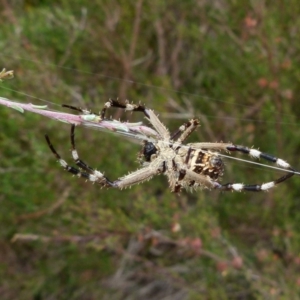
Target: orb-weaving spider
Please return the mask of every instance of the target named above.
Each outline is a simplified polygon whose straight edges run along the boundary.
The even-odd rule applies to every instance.
[[[180,192],[182,188],[202,188],[217,189],[227,191],[266,191],[293,176],[295,171],[287,162],[283,160],[262,152],[258,150],[228,143],[195,143],[183,144],[189,135],[196,129],[199,124],[198,119],[192,119],[180,127],[175,133],[171,135],[168,130],[161,122],[153,111],[141,105],[127,103],[123,104],[114,100],[109,100],[105,105],[99,116],[100,121],[104,119],[106,110],[110,107],[115,107],[124,109],[128,111],[142,111],[157,133],[157,139],[145,140],[139,157],[143,166],[139,169],[114,181],[109,180],[104,174],[90,167],[80,159],[75,146],[75,141],[74,134],[76,125],[72,125],[71,132],[72,156],[79,169],[69,166],[65,160],[61,158],[51,143],[49,138],[46,134],[46,139],[49,146],[63,168],[69,172],[79,177],[83,177],[92,182],[98,183],[102,186],[122,189],[149,180],[155,175],[163,174],[168,177],[169,185],[172,192]],[[247,185],[240,183],[235,183],[219,184],[218,179],[223,175],[224,169],[224,164],[218,152],[222,150],[232,152],[237,151],[249,155],[253,158],[261,158],[273,163],[280,167],[289,170],[287,174],[273,181],[261,184],[255,184]],[[86,113],[86,111],[65,104],[64,106]]]

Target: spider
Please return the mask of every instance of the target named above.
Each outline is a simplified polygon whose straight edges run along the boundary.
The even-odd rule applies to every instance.
[[[204,142],[196,143],[182,144],[199,125],[199,120],[194,118],[183,124],[175,133],[170,134],[168,130],[153,111],[139,104],[123,103],[112,99],[107,102],[99,115],[101,121],[105,118],[106,110],[111,107],[121,108],[130,111],[142,111],[157,133],[157,138],[154,140],[145,140],[141,151],[139,155],[139,159],[141,163],[141,168],[114,181],[109,180],[103,173],[88,166],[84,161],[80,159],[75,144],[75,124],[71,128],[71,134],[72,156],[78,168],[73,167],[68,165],[66,161],[59,155],[51,143],[49,137],[45,136],[49,147],[62,167],[69,172],[80,177],[86,178],[89,181],[100,184],[103,187],[109,187],[121,189],[149,180],[156,175],[163,174],[167,176],[171,191],[176,193],[180,192],[183,188],[188,189],[206,188],[227,191],[266,191],[293,176],[295,171],[286,161],[255,149],[223,142],[213,143]],[[233,183],[221,184],[218,180],[222,177],[224,170],[224,164],[219,154],[221,150],[231,152],[240,152],[256,159],[261,158],[289,171],[287,174],[273,181],[265,183],[248,185],[240,183]],[[82,109],[67,105],[62,106],[86,113],[88,111]]]

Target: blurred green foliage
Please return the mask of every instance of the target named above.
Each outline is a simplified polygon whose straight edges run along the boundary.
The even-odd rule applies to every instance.
[[[0,223],[0,283],[1,299],[300,299],[300,249],[299,178],[295,177],[267,193],[221,193],[213,191],[184,192],[179,196],[169,193],[166,179],[158,177],[148,182],[123,191],[105,190],[71,176],[59,168],[43,137],[47,132],[60,154],[71,162],[69,135],[69,126],[28,113],[22,114],[0,106],[0,198],[1,202]],[[62,109],[57,105],[68,104],[100,111],[104,102],[110,97],[142,102],[159,113],[162,120],[172,131],[190,117],[198,116],[202,125],[190,141],[229,141],[257,148],[285,159],[297,168],[300,143],[299,117],[300,41],[300,6],[296,0],[268,1],[202,0],[198,1],[64,0],[3,0],[1,10],[0,69],[15,70],[15,79],[0,83],[1,95],[10,99],[43,105],[47,99],[52,109]],[[113,179],[137,168],[136,155],[140,146],[114,135],[77,128],[77,146],[81,157]],[[227,159],[224,182],[262,183],[281,175],[274,171]],[[113,117],[140,121],[144,116],[112,111]]]

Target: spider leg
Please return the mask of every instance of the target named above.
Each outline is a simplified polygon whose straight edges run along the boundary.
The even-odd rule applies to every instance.
[[[242,190],[256,192],[262,191],[266,191],[270,189],[275,187],[278,184],[288,179],[294,175],[294,173],[289,173],[281,177],[276,180],[262,184],[245,185],[241,183],[233,183],[224,184],[216,187],[214,188],[219,189],[225,191],[244,191]]]
[[[245,147],[240,145],[236,145],[229,143],[189,143],[191,144],[187,144],[187,146],[195,149],[212,150],[223,150],[232,152],[237,151],[235,152],[240,152],[244,154],[248,154],[250,157],[259,159],[260,158],[264,159],[267,161],[274,163],[280,167],[287,169],[293,170],[290,165],[285,161],[281,159],[266,153],[260,151],[256,149]]]
[[[146,117],[150,122],[156,130],[161,137],[165,140],[170,140],[170,134],[168,130],[161,122],[152,110],[148,109],[144,106],[140,104],[136,104],[130,103],[127,100],[125,103],[121,103],[118,101],[111,99],[109,99],[109,101],[105,103],[104,107],[103,108],[100,113],[101,114],[96,114],[90,111],[69,105],[63,105],[61,106],[66,107],[83,113],[84,114],[92,114],[100,117],[100,121],[105,119],[105,116],[107,109],[112,107],[125,109],[123,110],[127,111],[138,111],[143,112]],[[191,130],[183,130],[185,131],[187,136],[184,139],[193,131],[195,130],[192,125],[193,130],[189,133],[187,133]]]
[[[73,159],[78,167],[84,170],[90,174],[90,176],[89,180],[91,181],[104,182],[106,186],[107,185],[110,186],[114,186],[114,182],[111,182],[107,177],[106,178],[102,172],[96,170],[89,166],[79,158],[75,143],[75,127],[74,123],[71,127],[71,136],[70,134],[72,149],[72,155]]]
[[[176,183],[172,185],[172,184],[170,185],[171,189],[172,192],[177,193],[181,192],[182,186],[181,181],[185,178],[186,174],[186,170],[185,169],[181,169],[180,168],[179,173],[178,179],[174,182]]]
[[[207,176],[200,174],[194,172],[194,171],[187,169],[181,169],[179,172],[179,177],[174,186],[172,190],[174,193],[180,192],[182,185],[181,181],[182,182],[192,182],[193,184],[189,186],[194,186],[194,182],[200,185],[198,186],[202,186],[211,189],[215,189],[220,187],[221,185],[217,182],[212,180]],[[183,187],[187,188],[188,186]]]
[[[151,179],[154,175],[160,174],[162,171],[158,169],[153,168],[149,165],[145,167],[137,170],[129,174],[122,177],[114,182],[115,186],[121,189],[129,187],[133,185],[138,184]]]
[[[66,161],[62,159],[60,155],[57,152],[53,146],[48,136],[49,135],[45,135],[46,140],[48,144],[48,145],[52,152],[58,160],[61,166],[67,171],[71,173],[80,177],[85,177],[83,178],[89,179],[89,174],[84,172],[82,172],[76,168],[73,167],[68,165]]]
[[[160,135],[161,139],[167,142],[171,141],[170,140],[170,134],[168,130],[165,126],[158,118],[154,112],[153,110],[146,109],[146,111],[148,115],[148,119],[149,121],[158,133]]]
[[[208,177],[204,175],[198,174],[194,172],[191,170],[187,169],[186,171],[186,175],[185,179],[187,179],[190,181],[194,181],[201,184],[208,188],[216,188],[216,182],[212,180]]]
[[[188,146],[195,149],[208,150],[216,150],[231,151],[227,148],[234,146],[233,144],[229,143],[221,143],[223,142],[215,143],[206,142],[203,142],[199,143],[190,143],[186,145]]]
[[[246,154],[254,158],[261,158],[273,163],[281,167],[290,171],[289,173],[273,181],[263,184],[252,185],[236,184],[228,184],[222,185],[221,190],[232,190],[239,191],[243,190],[250,191],[265,191],[270,189],[290,178],[295,174],[295,169],[292,168],[289,163],[281,159],[266,153],[262,152],[258,150],[238,145],[230,145],[225,148],[230,152],[237,151]]]
[[[96,171],[94,169],[90,167],[80,159],[76,148],[75,141],[75,127],[74,123],[71,127],[71,136],[70,134],[72,149],[72,155],[73,159],[78,167],[90,173],[92,172],[92,173]]]
[[[105,104],[100,114],[101,118],[103,119],[105,118],[105,114],[108,108],[113,107],[117,108],[121,108],[125,110],[126,111],[139,111],[144,113],[146,117],[149,117],[146,107],[142,105],[138,104],[135,104],[129,103],[127,100],[124,104],[112,99],[109,99],[109,101],[105,103]]]
[[[105,119],[105,114],[108,108],[112,107],[126,109],[124,110],[131,111],[139,111],[143,112],[146,116],[147,117],[149,117],[148,113],[147,115],[147,110],[145,106],[141,105],[133,104],[129,104],[131,103],[127,102],[124,104],[123,104],[118,101],[111,99],[109,99],[109,101],[105,103],[104,107],[103,108],[99,114],[93,112],[89,110],[84,109],[70,105],[63,104],[62,107],[65,107],[73,110],[78,111],[84,114],[94,114],[98,116],[100,116],[101,120]]]
[[[212,180],[206,176],[201,175],[194,172],[190,170],[186,170],[185,169],[186,173],[184,178],[198,183],[210,189],[216,189],[226,191],[248,191],[255,192],[266,191],[274,187],[278,184],[286,180],[294,175],[294,173],[289,173],[281,177],[276,180],[262,184],[257,184],[247,185],[240,183],[231,183],[223,184],[223,185],[217,182]]]
[[[111,187],[122,189],[130,186],[136,184],[149,180],[155,175],[162,172],[159,168],[158,170],[152,167],[148,166],[131,173],[115,181],[111,181],[100,172],[90,167],[84,162],[80,159],[78,153],[76,149],[75,140],[75,125],[72,124],[71,132],[72,156],[77,166],[82,169],[82,170],[69,166],[67,162],[58,154],[47,135],[45,137],[49,147],[55,156],[62,167],[67,171],[79,177],[83,177],[92,182],[96,182],[102,185],[102,186]]]
[[[199,124],[199,120],[194,118],[193,118],[186,123],[180,126],[178,130],[174,133],[172,134],[171,139],[171,140],[176,141],[180,143],[184,142],[191,134],[195,131]]]
[[[170,138],[170,134],[167,128],[161,122],[156,115],[153,110],[148,109],[144,106],[139,104],[134,104],[127,102],[124,103],[124,104],[112,99],[111,99],[106,103],[105,103],[104,107],[101,112],[100,116],[103,120],[104,119],[107,109],[111,107],[121,108],[125,110],[126,111],[138,111],[143,112],[146,117],[156,130],[159,134],[164,140],[169,140]]]
[[[78,163],[76,162],[80,167],[86,171],[86,172],[80,170],[71,166],[69,166],[67,162],[63,159],[61,157],[55,149],[50,140],[48,136],[49,135],[45,135],[46,140],[50,149],[55,156],[62,167],[67,171],[76,176],[86,178],[87,180],[101,184],[102,186],[115,187],[115,186],[114,182],[109,181],[101,172],[94,170],[86,165],[85,163],[81,162],[79,158],[78,159]],[[73,150],[72,153],[73,155]]]
[[[240,152],[244,154],[248,154],[252,158],[257,158],[257,159],[261,158],[265,160],[273,163],[280,167],[290,171],[289,173],[273,181],[267,183],[261,184],[257,184],[247,185],[240,183],[217,184],[214,188],[219,189],[226,191],[243,191],[241,190],[250,191],[266,191],[274,187],[278,184],[290,178],[295,174],[295,170],[291,167],[289,163],[281,159],[266,153],[259,151],[259,150],[246,147],[240,145],[236,145],[229,143],[194,143],[186,145],[192,148],[207,150],[223,150],[233,152]]]
[[[266,153],[262,152],[258,150],[242,146],[238,145],[227,145],[226,148],[227,151],[233,152],[235,151],[243,153],[248,155],[254,158],[261,158],[266,160],[267,161],[274,163],[280,167],[291,170],[293,170],[290,165],[285,161],[281,159]]]
[[[194,186],[194,182],[199,184],[199,186],[203,186],[210,189],[214,189],[220,186],[220,184],[212,180],[208,176],[200,174],[197,173],[189,169],[182,168],[178,170],[178,177],[174,176],[172,176],[174,172],[167,172],[167,175],[169,178],[170,187],[172,192],[177,193],[181,191],[182,187],[190,187]],[[177,168],[175,163],[173,163],[173,171],[177,171]],[[187,182],[192,183],[187,186]]]

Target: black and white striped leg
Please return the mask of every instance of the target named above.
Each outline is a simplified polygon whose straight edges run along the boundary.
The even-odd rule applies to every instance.
[[[221,184],[215,186],[215,188],[220,190],[227,191],[249,191],[254,192],[267,191],[273,188],[278,184],[288,179],[294,175],[294,173],[289,173],[279,178],[278,179],[267,183],[261,184],[246,185],[241,183],[230,183],[221,185]],[[291,169],[289,170],[293,171],[295,170]]]
[[[111,187],[115,187],[115,186],[114,182],[109,181],[101,172],[93,170],[93,169],[89,167],[79,159],[76,149],[74,153],[72,149],[72,154],[75,161],[74,155],[76,157],[77,154],[77,157],[78,163],[76,162],[77,165],[81,167],[84,171],[81,170],[68,165],[68,163],[63,159],[61,157],[57,152],[51,142],[48,136],[49,135],[45,135],[46,140],[48,144],[48,145],[52,152],[58,160],[58,161],[63,168],[70,173],[79,177],[83,177],[92,182],[95,182],[100,184],[103,186]]]
[[[86,115],[92,114],[93,115],[98,116],[101,118],[98,120],[104,120],[107,109],[112,107],[125,109],[127,111],[139,111],[144,113],[147,118],[149,118],[149,113],[148,115],[147,110],[146,106],[129,103],[127,100],[124,104],[112,99],[109,99],[109,101],[105,103],[104,107],[103,108],[99,114],[92,112],[92,111],[69,105],[63,104],[62,107],[65,107],[73,110],[78,111]]]
[[[227,150],[232,152],[237,151],[242,153],[247,154],[252,157],[257,159],[261,158],[267,161],[274,163],[280,167],[290,171],[289,173],[273,181],[267,183],[261,184],[246,185],[239,183],[230,183],[222,185],[220,184],[215,186],[216,189],[220,189],[226,191],[266,191],[272,188],[290,178],[294,175],[295,170],[285,161],[279,158],[273,156],[269,154],[261,152],[261,151],[238,145],[230,145],[226,147]]]
[[[58,160],[58,161],[63,168],[67,171],[73,174],[74,175],[88,179],[89,179],[89,174],[84,172],[82,172],[76,168],[73,167],[68,165],[66,161],[62,159],[60,155],[57,152],[53,146],[48,136],[49,135],[45,135],[46,140],[48,144],[48,145],[52,152]]]
[[[261,152],[261,151],[254,149],[238,145],[230,145],[226,147],[227,150],[231,152],[237,151],[242,153],[247,154],[253,158],[257,158],[257,159],[261,158],[266,160],[267,161],[274,163],[280,167],[284,168],[285,169],[289,169],[292,167],[287,162],[279,158],[273,156],[269,154]]]
[[[77,166],[90,174],[90,176],[89,180],[93,182],[105,183],[103,184],[109,186],[114,186],[114,182],[111,182],[107,177],[106,178],[102,172],[96,170],[89,166],[79,158],[78,151],[77,153],[75,142],[75,126],[74,123],[71,127],[71,134],[70,139],[71,137],[72,152],[72,156]]]
[[[90,167],[80,159],[78,153],[76,149],[75,140],[75,125],[72,125],[71,130],[71,136],[70,134],[71,139],[72,151],[72,155],[73,159],[78,167],[90,173],[94,173],[95,171],[94,169]],[[100,173],[99,175],[101,176]]]
[[[171,136],[171,138],[173,141],[177,141],[180,143],[184,142],[191,134],[195,131],[199,124],[199,120],[194,118],[193,118],[186,123],[180,126],[178,130]]]
[[[100,116],[103,120],[105,118],[105,114],[108,108],[114,107],[117,108],[121,108],[125,110],[126,111],[139,111],[144,113],[146,117],[150,118],[149,117],[149,115],[145,106],[138,104],[129,103],[127,100],[124,104],[119,102],[119,101],[111,99],[109,99],[109,101],[105,103],[105,104],[100,114]]]

